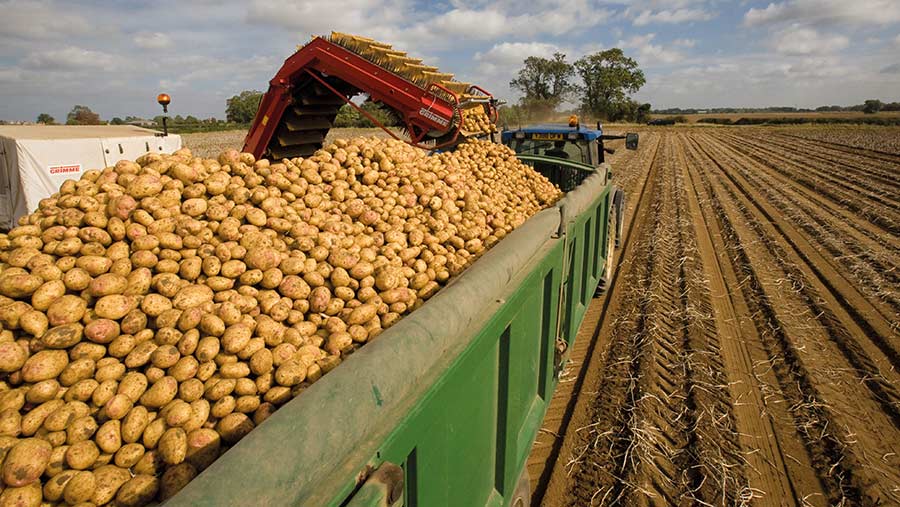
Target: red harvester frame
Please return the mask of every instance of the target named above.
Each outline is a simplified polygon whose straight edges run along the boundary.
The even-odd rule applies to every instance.
[[[291,104],[292,97],[291,93],[292,83],[300,74],[308,74],[349,103],[347,98],[322,80],[320,75],[337,77],[365,93],[373,100],[381,102],[396,111],[402,116],[411,138],[410,144],[421,147],[420,143],[429,132],[449,133],[454,130],[451,140],[441,146],[453,143],[459,135],[462,121],[454,121],[454,116],[458,115],[459,96],[441,85],[434,83],[424,89],[341,46],[317,36],[287,59],[282,67],[270,82],[270,86],[263,98],[245,141],[243,151],[251,153],[258,158],[263,156],[280,122],[285,109]],[[452,98],[452,103],[434,93],[438,89]],[[440,146],[427,146],[432,150]]]

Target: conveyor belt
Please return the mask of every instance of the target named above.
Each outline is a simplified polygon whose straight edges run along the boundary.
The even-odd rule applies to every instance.
[[[292,89],[292,104],[285,111],[280,124],[268,147],[271,157],[276,160],[286,158],[305,157],[309,156],[322,147],[328,132],[333,126],[338,110],[346,103],[343,99],[310,78],[298,80]],[[323,77],[327,83],[344,94],[348,98],[358,93],[356,89],[336,77]]]

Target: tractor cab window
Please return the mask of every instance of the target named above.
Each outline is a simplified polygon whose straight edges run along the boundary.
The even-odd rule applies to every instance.
[[[589,154],[589,142],[582,140],[575,141],[571,140],[560,141],[521,139],[513,139],[513,147],[516,153],[521,154],[542,155],[551,157],[562,158],[581,163],[590,164],[591,158]]]

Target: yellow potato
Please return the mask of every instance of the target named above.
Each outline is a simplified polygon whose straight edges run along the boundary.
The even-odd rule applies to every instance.
[[[93,494],[90,499],[90,502],[97,506],[106,504],[112,501],[123,484],[125,484],[131,478],[131,474],[126,467],[122,467],[114,465],[104,465],[94,469],[95,485],[95,489]]]
[[[66,352],[62,350],[43,350],[28,358],[21,367],[22,377],[26,382],[39,382],[43,380],[53,379],[59,375],[68,364],[68,356]]]
[[[63,491],[63,497],[69,505],[75,505],[89,500],[94,494],[96,487],[96,479],[94,475],[91,471],[80,471],[68,480]]]
[[[159,489],[159,481],[154,475],[139,474],[130,479],[121,486],[116,495],[116,500],[118,504],[127,507],[134,507],[146,504],[152,500],[156,495]]]
[[[0,343],[0,371],[8,373],[17,371],[23,368],[28,358],[28,351],[21,345],[14,342],[8,342],[4,343]]]
[[[16,488],[28,485],[38,480],[48,466],[52,452],[52,446],[46,441],[35,438],[27,438],[18,441],[7,453],[0,470],[0,477],[5,485]]]
[[[169,376],[165,376],[152,385],[140,398],[140,403],[145,406],[153,408],[160,408],[173,400],[178,391],[178,384],[174,377]]]
[[[42,505],[42,493],[41,484],[37,481],[25,486],[19,487],[14,487],[10,486],[5,488],[0,495],[0,505],[6,506],[25,507],[38,507]]]
[[[185,460],[187,449],[187,433],[181,428],[169,428],[162,435],[157,444],[157,449],[164,462],[170,465],[176,465]]]
[[[69,446],[65,455],[66,464],[71,468],[77,470],[83,470],[87,469],[93,465],[99,456],[100,452],[96,444],[90,440],[83,440]]]

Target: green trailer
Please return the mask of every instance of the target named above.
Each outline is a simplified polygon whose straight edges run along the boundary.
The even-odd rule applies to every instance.
[[[172,506],[224,505],[433,506],[526,506],[529,488],[525,463],[556,386],[560,370],[595,290],[609,270],[616,232],[612,217],[621,207],[608,167],[522,154],[521,159],[556,179],[580,173],[577,184],[554,207],[541,211],[500,242],[420,308],[396,324],[274,414],[166,503]]]

